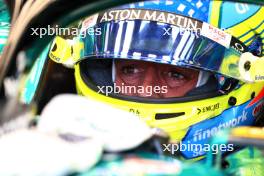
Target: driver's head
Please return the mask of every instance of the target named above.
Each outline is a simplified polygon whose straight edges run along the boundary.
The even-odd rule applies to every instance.
[[[209,138],[218,131],[226,127],[241,125],[252,125],[259,114],[254,111],[264,98],[260,92],[263,88],[263,83],[248,84],[241,77],[238,66],[239,60],[242,53],[249,52],[259,56],[263,55],[263,24],[262,26],[264,7],[251,4],[241,4],[231,1],[215,1],[177,0],[169,1],[161,0],[159,1],[147,1],[107,10],[86,18],[82,20],[81,35],[72,40],[64,42],[67,49],[60,43],[61,39],[57,38],[51,50],[50,57],[57,62],[65,58],[69,61],[73,58],[77,60],[74,65],[76,86],[78,93],[89,98],[107,103],[117,107],[136,114],[146,121],[150,126],[161,128],[169,134],[172,140],[177,142],[181,141],[186,144],[193,143],[202,145],[208,143]],[[197,157],[204,154],[204,152],[185,151],[184,155],[189,158]],[[257,101],[250,102],[254,96],[258,97]],[[243,8],[244,14],[240,13],[239,8]],[[96,31],[90,36],[89,31]],[[220,29],[228,29],[227,32]],[[109,113],[109,117],[114,115]]]

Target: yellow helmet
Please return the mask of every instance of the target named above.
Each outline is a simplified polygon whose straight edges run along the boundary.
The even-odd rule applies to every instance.
[[[246,53],[252,53],[259,58],[264,55],[263,47],[264,29],[263,19],[264,7],[252,4],[206,0],[207,1],[193,0],[162,1],[149,1],[131,4],[104,11],[89,17],[83,20],[80,35],[71,40],[67,40],[60,37],[56,37],[50,51],[49,55],[52,60],[74,68],[76,87],[79,94],[95,100],[104,102],[137,115],[153,127],[161,128],[169,134],[172,142],[181,142],[185,144],[206,144],[211,136],[221,129],[243,125],[252,125],[258,121],[264,106],[264,82],[249,83],[252,79],[248,79],[241,73],[239,64],[241,56]],[[186,69],[198,70],[199,74],[196,86],[181,96],[165,98],[152,98],[126,95],[118,93],[117,89],[125,88],[124,84],[119,87],[115,84],[116,63],[121,60],[134,60],[138,62],[149,62],[164,65],[171,65]],[[189,151],[182,151],[183,156],[187,158],[194,158],[203,155],[204,151]],[[245,69],[251,69],[244,64]],[[102,110],[98,106],[98,111]]]

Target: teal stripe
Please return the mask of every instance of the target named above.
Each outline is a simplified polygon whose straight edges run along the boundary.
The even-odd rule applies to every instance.
[[[254,37],[253,37],[249,39],[244,42],[246,45],[250,43],[248,42],[251,42],[252,41]]]
[[[243,43],[248,44],[248,42],[249,42],[254,39],[255,35],[254,36],[250,38]],[[264,31],[263,30],[260,34],[256,34],[258,35],[262,35]],[[263,42],[261,43],[264,43],[264,37],[262,40]]]
[[[264,29],[263,31],[258,35],[262,35],[264,33]]]
[[[264,29],[263,31],[258,35],[262,35],[264,33]],[[263,37],[263,39],[264,39],[264,38]]]
[[[249,33],[256,30],[257,29],[264,23],[264,21],[262,21],[258,26],[253,29],[252,29],[240,36],[237,38],[239,39],[245,36]]]

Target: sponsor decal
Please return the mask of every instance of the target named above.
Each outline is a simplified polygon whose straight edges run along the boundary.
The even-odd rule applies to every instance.
[[[242,14],[244,14],[248,12],[249,10],[249,5],[244,3],[235,3],[235,8],[237,13]]]
[[[233,37],[232,37],[230,45],[230,47],[240,53],[242,53],[246,52],[246,46],[241,42],[237,39]]]
[[[256,117],[262,112],[263,112],[264,108],[264,100],[263,100],[259,102],[255,107],[252,112],[252,114],[255,118]]]
[[[130,110],[129,108],[129,112],[130,112],[136,115],[140,115],[140,111],[136,109],[131,108]]]
[[[264,76],[260,75],[255,75],[255,80],[264,80]]]
[[[207,23],[203,23],[202,28],[201,35],[202,35],[222,45],[226,47],[227,48],[229,48],[232,36],[229,34],[220,29],[213,26]]]
[[[198,112],[198,114],[203,113],[210,111],[216,111],[214,110],[219,109],[220,105],[220,103],[216,103],[218,104],[210,105],[205,107],[197,108]]]
[[[250,20],[248,22],[254,26],[258,26],[254,24],[258,23],[256,22],[258,21],[254,20],[255,15],[262,17],[263,15],[261,11],[258,11],[261,9],[261,5],[257,5],[253,3],[243,3],[232,1],[227,1],[221,5],[221,23],[220,21],[221,28],[230,28],[235,25],[236,26],[241,26],[243,29],[244,22],[248,20]]]
[[[194,125],[190,127],[186,135],[182,140],[182,144],[186,145],[191,144],[199,144],[203,145],[209,143],[210,138],[211,138],[217,133],[222,130],[239,126],[247,126],[251,125],[255,122],[256,118],[253,116],[254,106],[247,108],[249,101],[248,102],[239,106],[225,110],[221,115],[215,117],[201,122]],[[202,149],[198,151],[190,150],[186,150],[181,152],[184,157],[189,159],[192,158],[200,156],[206,154],[206,149],[205,151],[203,147]],[[255,113],[257,113],[259,109],[257,108]]]
[[[98,23],[115,20],[133,20],[138,19],[150,21],[154,21],[164,23],[172,24],[172,25],[193,30],[201,29],[202,25],[202,22],[195,20],[191,18],[176,14],[167,12],[150,10],[136,9],[126,9],[122,10],[113,10],[104,12],[99,14],[99,16],[97,20],[97,24]]]
[[[251,101],[247,107],[248,108],[252,107],[253,105],[259,101],[262,101],[260,100],[264,98],[264,87],[257,96]]]
[[[82,24],[82,31],[87,29],[96,25],[97,20],[98,16],[98,14],[97,14],[90,16],[83,21]]]
[[[202,129],[196,130],[194,133],[193,141],[195,142],[203,140],[211,137],[219,131],[220,131],[226,128],[234,127],[243,122],[247,120],[248,117],[247,116],[248,112],[243,111],[242,115],[239,116],[239,117],[231,119],[222,123],[219,123],[218,125],[211,128],[205,129],[206,130]]]

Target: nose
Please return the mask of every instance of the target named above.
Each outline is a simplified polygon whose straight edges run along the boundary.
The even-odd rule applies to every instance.
[[[138,96],[142,97],[157,98],[159,97],[159,93],[158,95],[154,90],[155,86],[157,86],[158,80],[156,79],[158,79],[156,70],[154,66],[151,66],[146,70],[144,75],[142,75],[142,82],[141,86],[145,89],[141,91],[138,91]]]

